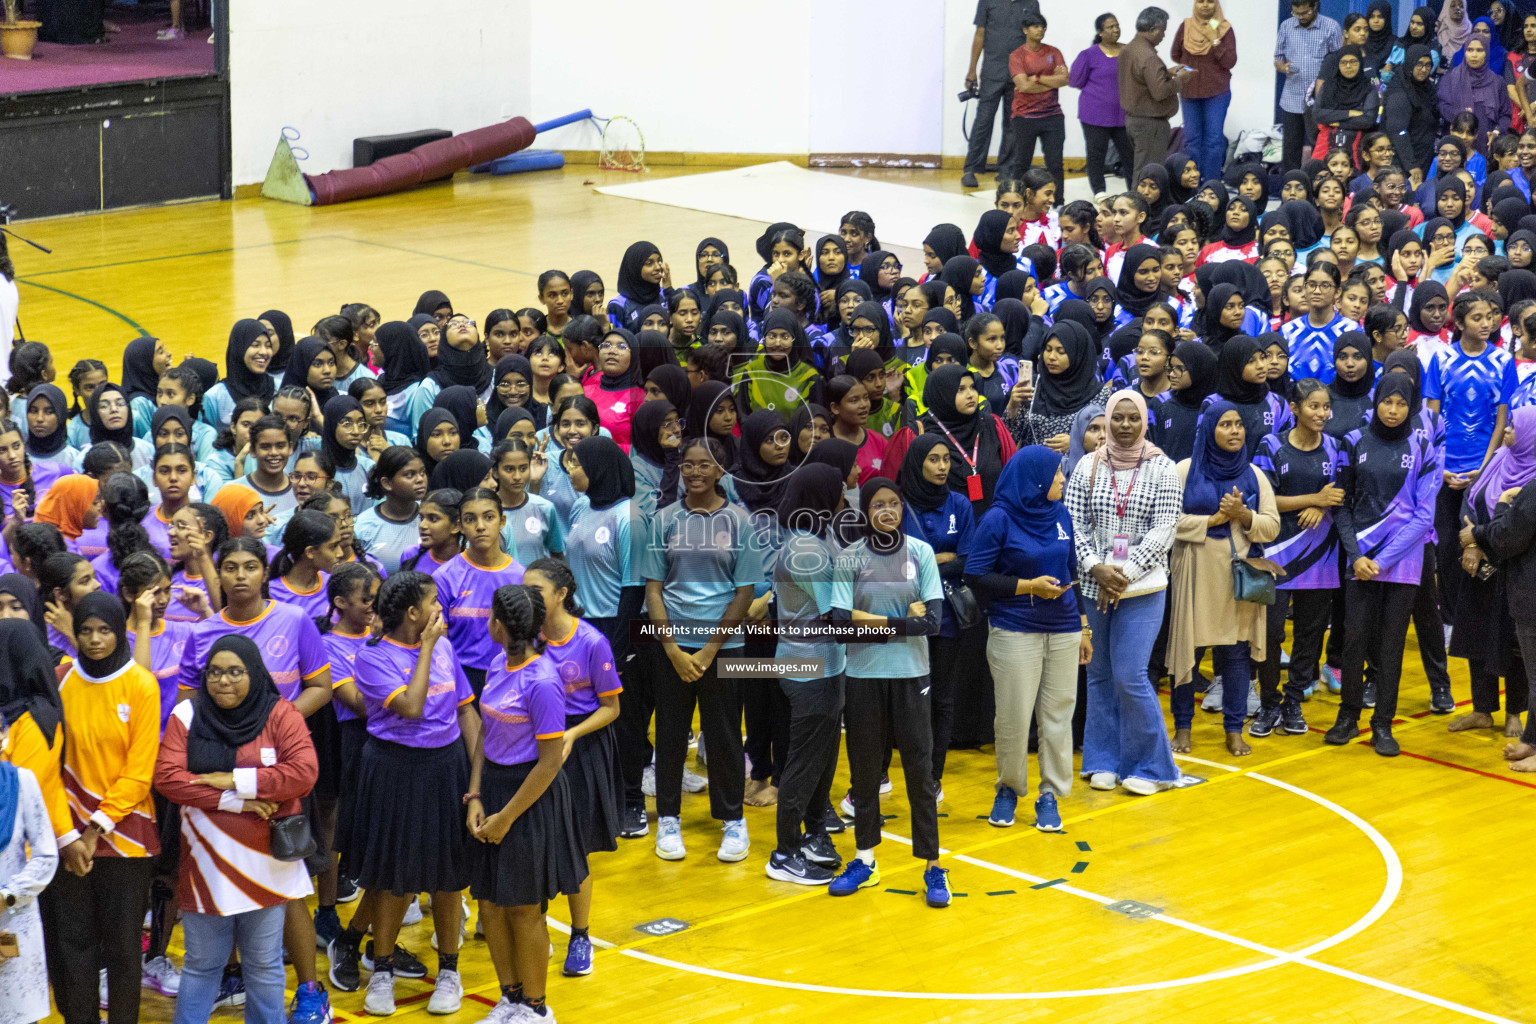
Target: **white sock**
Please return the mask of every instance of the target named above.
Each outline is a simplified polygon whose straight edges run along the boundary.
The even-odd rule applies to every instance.
[[[871,866],[875,863],[874,850],[857,850],[856,855],[857,859]]]

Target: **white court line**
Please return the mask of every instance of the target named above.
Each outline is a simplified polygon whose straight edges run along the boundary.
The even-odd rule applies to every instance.
[[[1368,836],[1382,857],[1388,874],[1381,894],[1368,912],[1347,928],[1301,950],[1289,952],[1162,913],[1149,918],[1269,957],[1260,962],[1194,976],[1121,986],[1040,992],[981,993],[909,992],[821,985],[763,978],[694,965],[632,949],[618,950],[624,956],[705,976],[791,990],[883,998],[1000,1001],[1051,999],[1124,994],[1176,988],[1251,974],[1291,962],[1494,1024],[1517,1024],[1521,1022],[1354,971],[1311,959],[1311,955],[1354,937],[1381,918],[1400,892],[1403,875],[1402,864],[1387,839],[1364,819],[1333,802],[1301,788],[1267,776],[1250,772],[1246,776],[1306,798],[1342,817]],[[1037,884],[1050,880],[967,855],[958,855],[957,861]],[[1058,884],[1050,889],[1107,906],[1117,900],[1068,884]],[[1233,772],[1240,769],[1195,758],[1180,758]],[[882,836],[910,847],[910,839],[882,830]]]
[[[546,914],[546,921],[551,928],[567,936],[571,934],[570,926]],[[616,944],[591,935],[589,930],[589,939],[596,948],[609,949],[615,948]]]

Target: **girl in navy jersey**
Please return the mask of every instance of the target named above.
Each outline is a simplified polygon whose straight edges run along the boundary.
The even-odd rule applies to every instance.
[[[376,891],[377,906],[373,924],[373,971],[363,1008],[373,1015],[394,1013],[394,946],[408,903],[423,891],[431,893],[440,964],[430,1009],[433,1013],[455,1013],[463,995],[457,967],[462,905],[459,893],[469,882],[470,864],[463,806],[470,793],[469,757],[481,744],[481,720],[473,705],[475,696],[447,632],[433,578],[409,570],[390,577],[378,590],[377,610],[382,633],[356,653],[354,683],[364,699],[369,737],[362,748],[350,833],[349,869],[363,889]]]
[[[546,659],[552,663],[563,686],[565,709],[565,755],[563,775],[570,785],[577,845],[585,858],[596,852],[615,852],[621,823],[623,779],[619,767],[616,731],[610,727],[619,717],[622,686],[609,642],[596,628],[579,617],[574,578],[564,561],[547,557],[529,564],[524,584],[542,597],[545,611],[542,629]],[[592,972],[592,944],[588,933],[594,885],[589,873],[577,894],[570,894],[571,936],[563,972],[568,976],[583,976]]]
[[[485,621],[490,615],[492,595],[498,587],[522,582],[525,567],[501,548],[501,534],[504,518],[500,501],[495,492],[476,486],[465,492],[459,506],[459,527],[465,542],[464,551],[433,572],[450,640],[477,697],[484,685],[487,672],[496,661],[496,650],[485,630]]]
[[[212,505],[198,502],[186,505],[173,516],[169,529],[171,553],[171,580],[175,601],[167,608],[166,618],[172,621],[192,622],[200,621],[201,616],[191,610],[196,600],[195,593],[199,593],[211,609],[222,605],[222,598],[218,590],[214,554],[229,537],[228,525],[222,513]]]
[[[1192,457],[1195,429],[1202,406],[1215,389],[1218,371],[1218,359],[1215,352],[1200,342],[1185,342],[1176,346],[1169,362],[1169,381],[1170,391],[1149,403],[1150,430],[1148,435],[1173,461]]]
[[[1267,382],[1268,361],[1258,340],[1240,335],[1228,341],[1218,355],[1218,370],[1215,394],[1208,398],[1202,412],[1218,401],[1232,402],[1243,419],[1245,431],[1245,457],[1250,458],[1260,440],[1269,433],[1288,429],[1290,425],[1290,410],[1284,399],[1270,391]]]
[[[1337,720],[1324,738],[1328,744],[1341,745],[1352,742],[1358,734],[1358,718],[1364,703],[1363,667],[1368,656],[1376,671],[1376,699],[1372,722],[1372,746],[1381,756],[1394,756],[1400,751],[1390,728],[1396,710],[1403,646],[1422,572],[1424,537],[1433,520],[1435,499],[1440,487],[1440,464],[1431,445],[1415,430],[1419,398],[1414,382],[1405,374],[1388,373],[1377,384],[1372,423],[1346,437],[1340,468],[1344,499],[1334,513],[1347,568],[1345,642],[1341,705]]]
[[[269,593],[273,599],[296,606],[310,619],[318,618],[326,612],[329,603],[325,592],[329,572],[340,559],[339,531],[334,521],[324,513],[301,509],[292,518],[284,529],[282,549],[270,567]]]
[[[106,552],[92,560],[92,567],[100,579],[102,588],[115,594],[120,563],[136,551],[155,549],[143,522],[150,516],[151,508],[148,489],[141,479],[125,474],[109,477],[101,489],[105,515],[109,525]]]
[[[355,657],[369,639],[374,619],[374,602],[382,578],[371,565],[352,563],[339,567],[326,584],[328,608],[316,621],[331,668],[335,715],[338,727],[339,780],[334,849],[344,863],[353,855],[352,824],[361,749],[367,737],[364,703],[355,683]],[[333,985],[343,991],[354,991],[361,985],[358,969],[363,936],[372,926],[378,896],[370,890],[361,897],[347,929],[341,929],[333,906],[329,910],[329,930],[320,927],[327,908],[316,911],[316,927],[322,941],[328,939],[329,976]]]
[[[405,551],[419,544],[420,502],[426,495],[427,479],[424,463],[412,448],[401,446],[392,446],[383,450],[369,476],[368,497],[378,502],[356,516],[353,533],[370,556],[378,560],[387,572],[398,571]]]
[[[1371,395],[1375,382],[1375,370],[1371,356],[1371,347],[1363,332],[1349,330],[1334,341],[1333,356],[1334,376],[1328,387],[1332,415],[1324,430],[1336,440],[1341,440],[1348,434],[1369,422],[1372,406]]]
[[[1341,441],[1327,431],[1331,408],[1330,391],[1313,377],[1297,382],[1291,405],[1296,425],[1287,432],[1266,435],[1254,457],[1253,467],[1265,473],[1272,487],[1281,518],[1279,536],[1265,548],[1265,555],[1286,569],[1277,582],[1276,600],[1267,610],[1266,657],[1259,671],[1261,709],[1249,728],[1250,736],[1265,737],[1277,728],[1289,735],[1304,735],[1308,728],[1300,706],[1309,688],[1316,685],[1324,635],[1330,619],[1334,595],[1340,587],[1338,538],[1333,522],[1334,510],[1345,497],[1338,483]],[[1295,619],[1288,674],[1282,701],[1280,682],[1282,644],[1288,612]]]
[[[490,633],[503,651],[483,693],[484,738],[474,751],[466,822],[479,844],[471,849],[471,893],[481,904],[486,936],[503,994],[491,1016],[506,1019],[554,1019],[545,1004],[548,953],[547,902],[558,895],[579,893],[588,871],[578,838],[568,773],[561,771],[562,761],[571,748],[565,727],[566,691],[556,662],[540,654],[539,630],[544,620],[545,605],[537,589],[506,585],[495,592]]]
[[[463,497],[462,493],[451,489],[441,489],[427,494],[420,504],[417,546],[405,550],[401,557],[400,568],[431,574],[457,556],[464,546],[460,532],[458,507]]]

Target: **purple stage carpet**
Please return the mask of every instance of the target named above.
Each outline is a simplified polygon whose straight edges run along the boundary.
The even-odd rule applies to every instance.
[[[0,59],[0,94],[63,89],[107,83],[210,74],[214,71],[214,46],[208,42],[210,30],[193,31],[181,40],[158,42],[155,32],[168,26],[168,19],[139,22],[131,12],[125,16],[109,6],[107,19],[121,25],[121,31],[110,35],[107,44],[68,46],[38,42],[31,61]]]

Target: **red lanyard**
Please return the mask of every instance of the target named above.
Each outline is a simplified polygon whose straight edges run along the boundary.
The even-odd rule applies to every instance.
[[[1123,520],[1130,496],[1135,486],[1143,462],[1139,460],[1123,496],[1116,485],[1112,466],[1111,470],[1111,487],[1118,517]]]
[[[966,477],[967,497],[974,502],[982,499],[982,486],[980,477],[976,469],[976,462],[979,455],[980,434],[979,430],[971,455],[967,456],[959,442],[955,439],[947,427],[935,415],[934,420],[969,467],[972,472]]]

